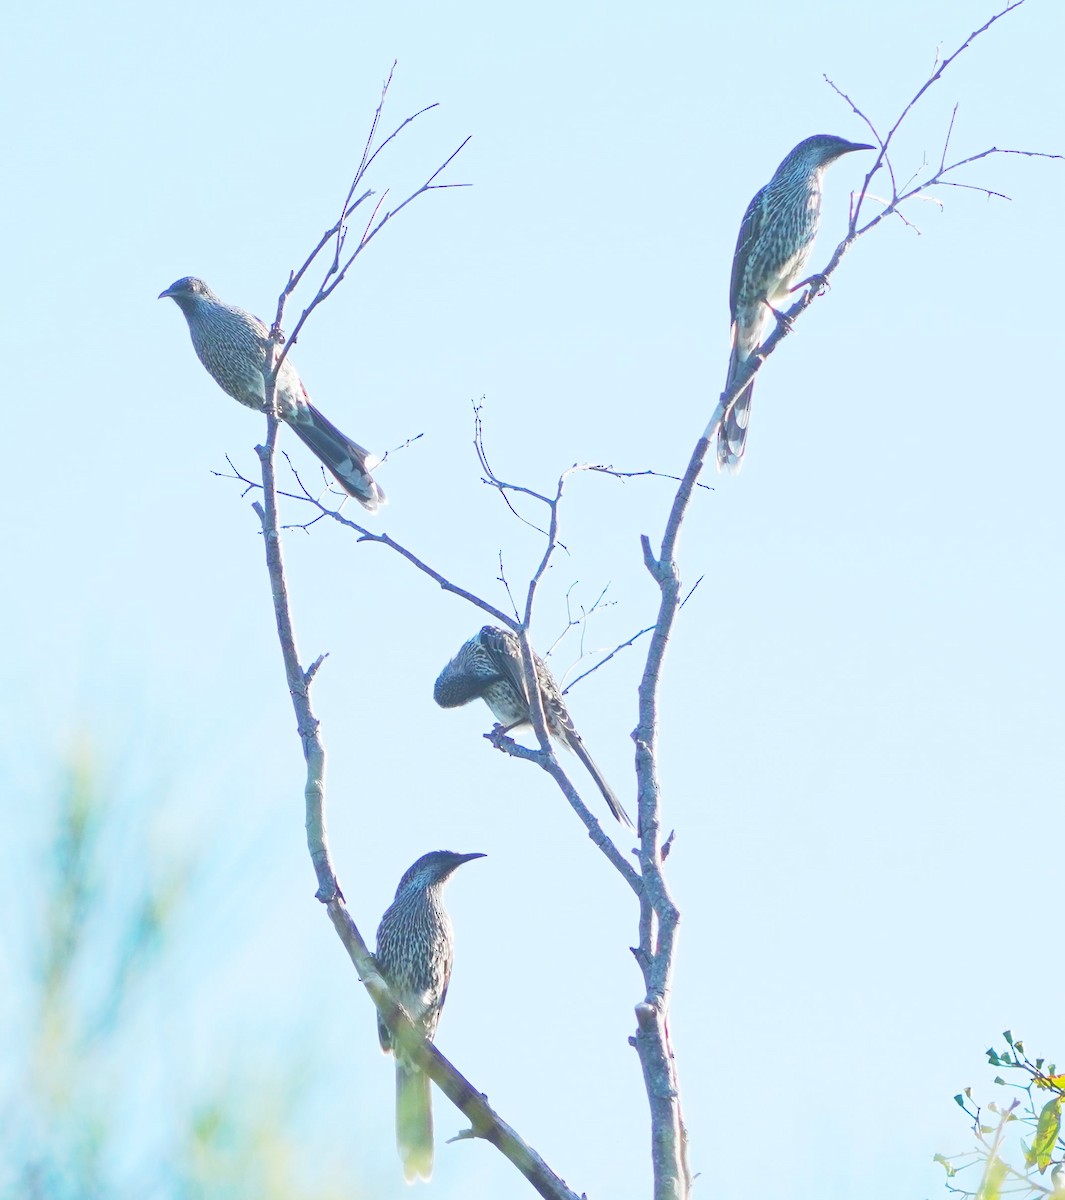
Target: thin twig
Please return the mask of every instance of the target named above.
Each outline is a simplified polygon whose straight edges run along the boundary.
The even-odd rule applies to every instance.
[[[652,632],[655,627],[653,625],[641,629],[631,637],[617,646],[588,670],[577,676],[563,689],[563,695],[567,694],[580,682],[597,671],[620,652],[634,645],[636,641],[648,633]]]
[[[642,891],[642,882],[638,873],[606,834],[598,820],[581,799],[579,794],[555,755],[549,739],[545,737],[545,745],[535,749],[520,744],[507,734],[504,728],[497,724],[493,729],[483,735],[495,748],[512,757],[534,763],[551,776],[585,826],[589,837],[615,868],[638,897]]]
[[[371,149],[379,126],[386,98],[396,66],[394,62],[382,89],[359,164],[341,207],[341,216],[321,236],[317,244],[298,269],[290,273],[288,283],[279,297],[272,333],[279,341],[283,314],[287,301],[326,246],[332,243],[334,250],[315,295],[304,309],[282,348],[274,368],[279,366],[298,339],[306,322],[315,309],[328,298],[343,281],[357,258],[389,222],[418,197],[430,191],[469,186],[465,184],[445,184],[436,182],[471,139],[466,138],[422,184],[397,205],[378,216],[388,191],[379,198],[354,250],[342,261],[348,228],[347,222],[358,207],[375,193],[368,189],[353,199],[368,172],[378,157],[408,125],[424,114],[439,106],[435,102],[406,117],[376,148]]]

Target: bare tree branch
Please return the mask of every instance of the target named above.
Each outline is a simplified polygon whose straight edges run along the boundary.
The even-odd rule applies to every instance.
[[[422,1037],[402,1007],[396,1003],[388,986],[377,970],[376,964],[342,900],[339,896],[327,905],[328,914],[358,973],[360,979],[377,1008],[409,1057],[429,1076],[452,1102],[471,1121],[470,1129],[454,1140],[477,1138],[490,1142],[520,1171],[540,1196],[553,1200],[582,1200],[547,1165],[543,1159],[490,1107],[486,1098],[440,1052],[433,1043]]]
[[[889,153],[891,143],[902,124],[931,86],[941,78],[948,67],[982,34],[1003,17],[1023,5],[1026,0],[1013,0],[965,39],[954,52],[937,62],[933,71],[903,108],[886,135],[881,135],[875,124],[850,97],[826,75],[825,80],[873,134],[880,148],[852,207],[847,234],[835,249],[826,267],[810,278],[818,286],[810,286],[782,316],[771,334],[739,370],[732,386],[723,392],[703,435],[712,438],[721,422],[725,419],[748,384],[783,338],[791,332],[795,321],[824,291],[824,286],[852,245],[888,217],[894,215],[911,224],[899,210],[901,204],[923,196],[929,188],[951,186],[980,191],[989,196],[1008,198],[991,189],[946,180],[945,176],[962,167],[993,155],[1017,155],[1054,160],[1065,160],[1065,155],[1042,152],[993,147],[946,164],[946,153],[954,128],[954,118],[952,114],[938,169],[923,181],[900,191]],[[868,186],[882,167],[887,170],[892,184],[892,198],[862,226],[858,224],[863,204],[873,197]]]
[[[651,632],[656,627],[652,625],[641,629],[631,637],[618,645],[601,659],[593,666],[573,679],[563,690],[563,695],[567,694],[580,682],[598,670],[617,655],[620,651],[632,647],[638,639]]]
[[[295,344],[312,312],[336,290],[357,258],[388,223],[413,201],[430,191],[469,186],[465,184],[443,184],[435,182],[471,140],[468,136],[428,177],[423,183],[398,204],[378,217],[384,197],[380,198],[353,251],[343,258],[349,220],[359,206],[374,194],[369,188],[355,195],[378,156],[405,128],[419,117],[437,107],[435,103],[424,107],[405,119],[375,148],[371,150],[395,68],[394,62],[382,90],[359,165],[349,186],[338,220],[322,234],[316,246],[297,270],[290,272],[289,281],[279,297],[271,334],[279,343],[284,341],[277,365],[287,356],[290,347]],[[287,302],[316,259],[331,242],[334,252],[315,295],[303,310],[286,342],[281,335],[283,313]]]
[[[529,635],[539,586],[560,547],[561,503],[568,475],[582,470],[626,478],[655,472],[621,473],[600,464],[575,464],[560,475],[553,495],[499,479],[488,458],[480,407],[475,405],[474,443],[486,484],[498,491],[514,516],[545,538],[542,554],[529,579],[523,606],[513,617],[454,583],[385,533],[374,533],[326,506],[306,490],[296,498],[318,510],[312,523],[326,516],[355,531],[359,540],[386,545],[445,590],[466,600],[518,635],[537,748],[520,746],[499,725],[485,736],[497,750],[536,764],[553,778],[597,846],[638,897],[638,945],[633,952],[643,978],[643,994],[635,1008],[636,1029],[632,1041],[639,1058],[650,1110],[654,1200],[687,1200],[693,1187],[678,1075],[668,1022],[680,915],[662,869],[675,837],[663,835],[658,755],[659,704],[666,653],[679,613],[702,581],[683,592],[677,556],[679,534],[704,467],[713,432],[801,314],[819,297],[850,247],[890,215],[915,228],[900,208],[910,200],[931,200],[930,189],[946,187],[980,191],[990,198],[1005,198],[1002,192],[951,177],[964,167],[1001,153],[1056,159],[1061,155],[994,147],[948,161],[956,131],[957,106],[952,113],[936,166],[924,164],[901,185],[890,153],[896,133],[926,93],[965,49],[1024,0],[1012,0],[947,57],[940,59],[885,134],[829,79],[829,84],[873,134],[880,150],[850,209],[847,231],[822,271],[802,282],[800,294],[720,398],[709,425],[695,444],[670,506],[657,550],[645,534],[641,540],[643,563],[660,591],[656,622],[622,643],[574,681],[579,682],[646,633],[652,634],[638,690],[638,721],[634,730],[639,820],[638,870],[617,848],[582,801],[555,756],[543,710]],[[377,147],[373,147],[391,74],[384,87],[359,167],[336,221],[280,298],[274,332],[279,343],[285,298],[328,245],[333,255],[319,290],[292,331],[294,342],[309,314],[335,290],[356,258],[387,222],[418,196],[443,185],[436,182],[465,142],[417,189],[393,209],[385,209],[386,192],[377,201],[352,252],[346,245],[348,221],[372,193],[361,188],[364,172],[403,127],[427,110],[414,114]],[[396,1010],[345,907],[329,862],[322,820],[319,843],[319,892],[378,1009],[395,1028],[404,1029],[404,1014]],[[482,1101],[432,1046],[407,1029],[412,1056],[471,1118],[469,1136],[486,1137],[501,1146],[513,1133],[491,1111],[463,1105]],[[311,846],[312,757],[316,754],[317,725],[306,694],[322,659],[301,673],[290,625],[278,617],[278,628],[308,765],[308,841]],[[255,504],[263,526],[275,603],[287,611],[277,530],[275,482],[267,472],[277,426],[271,417],[267,445],[262,448],[265,505]],[[522,1143],[507,1154],[544,1195],[572,1195]],[[546,528],[522,516],[517,496],[548,508]],[[878,199],[869,188],[881,168],[892,185],[889,198]],[[321,759],[317,757],[315,803],[321,807]],[[514,602],[500,553],[499,579]],[[875,200],[880,208],[863,223],[863,208]]]
[[[637,895],[641,895],[642,887],[639,875],[603,830],[598,820],[583,802],[555,755],[549,740],[545,746],[535,749],[521,745],[508,736],[504,727],[497,725],[483,736],[497,749],[513,757],[534,763],[551,776],[585,826],[591,840],[617,870]]]
[[[274,484],[274,454],[278,430],[278,418],[269,414],[267,440],[257,450],[262,464],[264,503],[254,502],[253,508],[260,520],[274,605],[275,617],[288,688],[294,708],[306,766],[305,799],[307,843],[318,882],[317,898],[325,904],[340,894],[329,850],[324,811],[324,786],[325,752],[310,697],[310,686],[322,661],[320,656],[306,673],[300,664],[289,606],[277,517],[276,490]],[[271,376],[267,390],[268,402],[272,402],[274,380]],[[268,349],[268,361],[274,348]]]
[[[319,885],[315,897],[327,906],[327,911],[371,999],[397,1037],[403,1049],[471,1121],[470,1135],[494,1144],[530,1182],[539,1194],[549,1200],[578,1200],[577,1196],[488,1104],[486,1100],[414,1026],[405,1010],[395,1001],[347,908],[331,862],[325,823],[325,752],[309,692],[325,656],[319,656],[306,671],[301,668],[296,645],[278,527],[274,458],[279,423],[272,411],[267,419],[266,443],[256,448],[262,465],[263,503],[252,503],[261,524],[279,642],[306,763],[305,805],[308,847]],[[275,344],[271,339],[267,349],[267,409],[273,410],[276,373],[273,363]]]

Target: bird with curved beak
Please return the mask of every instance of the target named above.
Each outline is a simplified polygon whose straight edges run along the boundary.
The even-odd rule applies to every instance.
[[[438,850],[423,855],[402,875],[394,900],[383,915],[377,933],[375,960],[392,993],[424,1037],[433,1040],[445,1000],[453,965],[454,940],[451,922],[442,900],[443,887],[458,866],[486,855]],[[430,1079],[402,1052],[391,1030],[378,1015],[378,1034],[383,1052],[394,1052],[396,1068],[396,1137],[406,1181],[431,1178],[434,1155]]]
[[[787,154],[768,183],[758,191],[749,204],[742,221],[734,254],[730,290],[732,345],[724,396],[730,392],[748,360],[761,344],[769,316],[781,317],[778,306],[784,306],[793,292],[807,282],[803,277],[820,224],[823,176],[828,165],[847,153],[876,148],[833,135],[819,134],[804,139]],[[709,440],[717,433],[717,465],[731,473],[739,471],[744,453],[753,387],[753,379],[743,390],[726,413],[726,405],[719,403],[705,434]]]
[[[242,404],[261,412],[266,412],[266,347],[271,332],[259,318],[237,307],[223,303],[200,278],[184,276],[161,293],[158,298],[172,298],[185,316],[196,354],[205,368],[222,390]],[[346,493],[359,501],[370,512],[375,512],[386,498],[370,472],[379,460],[344,434],[316,409],[287,354],[276,374],[275,397],[278,414],[333,475]]]
[[[479,698],[484,700],[496,718],[507,730],[532,725],[529,694],[526,686],[519,639],[512,631],[487,624],[464,644],[440,673],[434,685],[434,700],[443,708],[459,707]],[[534,653],[533,660],[542,708],[550,736],[574,752],[592,776],[615,818],[628,828],[633,829],[632,821],[586,748],[571,719],[558,684],[542,659]]]

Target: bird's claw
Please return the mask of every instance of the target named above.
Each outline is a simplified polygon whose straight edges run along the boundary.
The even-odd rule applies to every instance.
[[[810,299],[822,296],[830,289],[830,284],[828,278],[824,275],[820,273],[814,273],[794,286],[791,290],[796,291],[807,286],[810,290]]]
[[[766,302],[766,305],[775,318],[779,325],[783,328],[786,333],[790,333],[792,331],[794,324],[793,318],[781,311]]]

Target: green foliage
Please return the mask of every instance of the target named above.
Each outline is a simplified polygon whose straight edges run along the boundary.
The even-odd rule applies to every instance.
[[[1012,1197],[1050,1197],[1054,1200],[1065,1200],[1065,1142],[1061,1137],[1061,1110],[1065,1097],[1065,1076],[1043,1058],[1029,1059],[1022,1042],[1006,1030],[1003,1035],[1007,1048],[1001,1051],[992,1047],[985,1051],[990,1065],[1004,1069],[1008,1077],[996,1074],[993,1085],[1015,1093],[1006,1104],[992,1100],[984,1106],[977,1104],[969,1087],[953,1098],[971,1119],[976,1144],[974,1149],[957,1155],[934,1155],[947,1172],[947,1190],[979,1200],[998,1200],[1006,1192]],[[1040,1179],[1052,1165],[1050,1188]],[[967,1174],[974,1186],[963,1187],[958,1176]],[[1054,1093],[1043,1103],[1040,1093]],[[1028,1143],[1023,1136],[1025,1130],[1032,1131]]]
[[[1061,1124],[1061,1106],[1062,1098],[1059,1094],[1046,1103],[1039,1115],[1036,1136],[1030,1154],[1025,1156],[1029,1166],[1035,1164],[1041,1173],[1045,1173],[1050,1164],[1057,1145]]]
[[[25,969],[5,985],[16,998],[21,1029],[0,1029],[0,1058],[5,1068],[0,1104],[0,1200],[87,1200],[91,1198],[181,1200],[357,1199],[360,1192],[343,1157],[309,1175],[305,1164],[315,1157],[292,1131],[301,1126],[299,1108],[309,1097],[299,1078],[300,1065],[275,1052],[268,1074],[227,1062],[227,1082],[216,1086],[212,1095],[180,1098],[188,1081],[180,1075],[186,1048],[170,1046],[158,1078],[146,1080],[146,1062],[159,1066],[160,1023],[171,1005],[181,1006],[182,955],[175,951],[175,924],[191,896],[197,872],[166,844],[153,853],[151,832],[160,797],[130,794],[119,782],[105,786],[86,746],[80,745],[63,762],[53,795],[37,798],[32,811],[46,815],[45,851],[17,895],[22,908],[8,917],[24,935]]]

